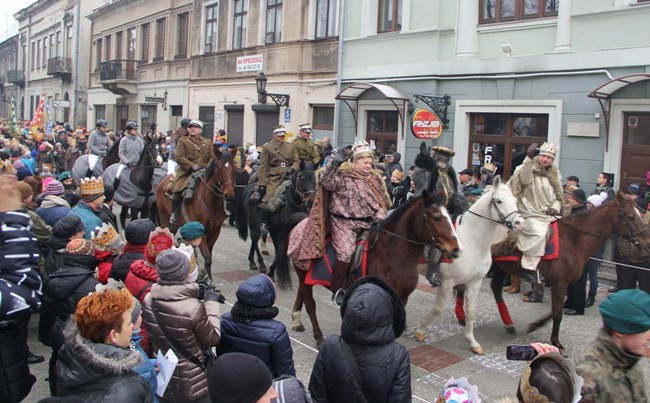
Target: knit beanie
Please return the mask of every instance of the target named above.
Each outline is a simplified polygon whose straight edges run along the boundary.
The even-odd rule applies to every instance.
[[[273,381],[270,371],[264,362],[255,356],[242,353],[229,353],[223,355],[218,358],[208,372],[208,388],[210,397],[213,402],[228,403],[254,403],[264,396],[271,386]]]
[[[28,167],[24,166],[17,169],[17,174],[16,172],[17,178],[20,182],[21,181],[25,178],[29,176],[32,176],[32,173]]]
[[[156,258],[155,263],[158,274],[158,278],[157,283],[161,285],[171,285],[184,284],[185,280],[188,276],[190,271],[190,261],[184,253],[178,250],[163,250]]]
[[[20,160],[17,160],[12,163],[13,167],[16,171],[21,168],[24,167],[25,167],[25,165],[23,161],[19,159]]]
[[[155,267],[157,258],[160,253],[171,248],[173,244],[173,237],[170,231],[166,227],[165,229],[158,227],[151,233],[144,252],[145,264],[147,264],[151,267]]]
[[[27,197],[34,194],[33,189],[30,185],[24,182],[17,182],[16,185],[17,189],[20,191],[21,195],[21,201],[25,199]]]
[[[137,245],[144,245],[148,242],[150,235],[156,228],[153,222],[148,219],[135,219],[137,220],[130,221],[125,230],[125,235],[126,241],[132,244]]]
[[[46,195],[51,195],[60,196],[64,194],[65,190],[63,185],[60,181],[56,180],[52,180],[46,185],[45,189],[46,190],[42,193]]]
[[[84,225],[81,220],[79,216],[72,214],[68,214],[57,221],[52,228],[52,232],[55,237],[62,239],[68,239],[77,233],[84,230]]]
[[[66,252],[70,254],[81,255],[87,255],[92,256],[94,253],[93,245],[92,241],[85,239],[73,239],[66,245]]]
[[[131,315],[132,324],[136,323],[141,312],[141,305],[137,298],[133,297],[134,301],[134,306]]]

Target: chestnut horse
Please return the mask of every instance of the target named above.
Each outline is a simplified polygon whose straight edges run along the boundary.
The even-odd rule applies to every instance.
[[[560,250],[559,259],[542,261],[538,266],[540,273],[545,280],[551,284],[552,311],[542,318],[530,324],[528,329],[529,333],[539,328],[552,318],[553,322],[551,337],[551,343],[564,352],[564,348],[559,340],[559,330],[562,319],[564,299],[569,285],[578,280],[591,255],[601,247],[610,236],[615,235],[633,242],[646,254],[650,249],[650,234],[636,211],[634,202],[626,199],[619,190],[615,200],[582,213],[566,216],[558,220]],[[506,272],[516,276],[520,271],[519,262],[494,262],[494,267],[502,270],[494,270],[491,286],[501,317],[509,332],[513,332],[512,321],[502,296],[502,285]]]
[[[395,210],[382,222],[371,227],[368,239],[367,274],[378,277],[394,288],[405,305],[418,283],[419,277],[417,264],[425,246],[429,245],[439,247],[445,256],[457,258],[460,254],[460,246],[449,215],[444,207],[438,205],[434,196],[427,192],[423,192],[420,196],[415,197]],[[325,341],[316,316],[316,306],[311,285],[305,283],[307,272],[296,267],[295,269],[299,280],[299,286],[292,314],[293,330],[301,332],[305,330],[300,318],[303,301],[312,325],[314,337],[319,347]],[[289,273],[289,261],[287,257],[278,256],[276,261],[280,288],[291,288],[291,281]],[[305,218],[305,214],[295,214],[288,220],[282,235],[288,240],[291,230]]]
[[[220,152],[210,162],[196,186],[192,200],[188,202],[183,202],[178,223],[172,226],[169,222],[171,214],[171,200],[166,194],[165,187],[171,179],[171,175],[166,176],[158,185],[156,189],[156,200],[161,227],[169,227],[175,231],[188,221],[197,221],[203,224],[206,230],[200,246],[201,251],[205,260],[206,269],[211,279],[212,249],[220,234],[222,225],[226,218],[225,201],[234,198],[234,171],[233,164],[222,158]]]

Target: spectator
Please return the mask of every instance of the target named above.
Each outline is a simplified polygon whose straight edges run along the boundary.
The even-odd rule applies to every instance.
[[[584,315],[584,311],[586,303],[586,285],[588,274],[588,265],[585,266],[579,279],[571,285],[569,285],[567,299],[564,305],[564,315]],[[582,189],[575,187],[567,197],[567,202],[570,207],[570,215],[578,214],[587,210],[587,202],[585,193]]]
[[[115,193],[112,187],[106,186],[104,192],[104,200],[98,210],[97,215],[101,220],[102,222],[111,224],[116,230],[118,227],[116,215],[113,213],[112,208],[114,195]]]
[[[144,259],[144,251],[151,233],[156,227],[149,219],[138,219],[129,222],[124,232],[126,243],[120,255],[113,260],[113,265],[109,276],[114,279],[120,281],[125,281],[132,263],[136,260]]]
[[[596,187],[590,195],[599,195],[604,196],[606,202],[614,200],[616,196],[616,192],[612,187],[612,182],[610,173],[604,172],[600,172],[596,179]]]
[[[596,338],[577,360],[577,372],[583,377],[585,382],[582,388],[582,402],[648,402],[643,373],[640,362],[642,357],[647,357],[650,338],[650,294],[642,290],[632,289],[620,291],[607,297],[599,306],[603,322],[603,326]]]
[[[330,336],[320,348],[310,379],[309,390],[314,402],[364,401],[373,402],[411,402],[411,381],[409,357],[406,348],[393,341],[401,335],[405,327],[405,309],[399,297],[391,287],[376,277],[367,276],[353,284],[348,291],[341,307],[342,324],[341,335]],[[356,378],[353,365],[359,366],[361,379]],[[346,347],[351,353],[352,357],[345,353]]]
[[[638,253],[639,248],[632,242],[619,236],[617,247],[618,256],[615,257],[615,261],[622,263],[616,267],[617,275],[617,289],[633,289],[637,287],[637,282],[640,289],[650,293],[650,261],[647,255]],[[633,183],[628,186],[624,192],[624,197],[628,200],[635,201],[635,210],[638,216],[642,218],[646,217],[647,213],[647,202],[641,202],[643,197],[640,184]],[[635,266],[642,267],[642,269],[637,269],[629,266]]]
[[[600,264],[599,260],[590,259],[587,265],[589,284],[589,289],[585,307],[587,308],[594,305],[599,282],[598,281],[598,272]],[[587,208],[589,209],[601,206],[605,199],[600,195],[592,195],[587,198]],[[603,259],[605,244],[600,249],[593,254],[592,257],[598,259]]]
[[[103,204],[104,198],[104,187],[103,178],[84,178],[81,183],[81,200],[69,213],[80,217],[85,229],[84,238],[89,239],[94,228],[102,225],[103,221],[98,217],[99,211]]]
[[[46,187],[43,193],[44,197],[39,208],[35,212],[44,220],[46,224],[52,226],[70,211],[70,206],[64,197],[65,191],[62,183],[57,180],[52,180]]]
[[[132,369],[143,362],[139,353],[129,349],[133,325],[130,318],[134,303],[132,296],[125,290],[104,289],[80,299],[74,314],[74,321],[69,323],[66,329],[66,343],[60,351],[56,371],[58,377],[57,390],[61,397],[75,396],[94,402],[152,402],[149,386],[145,380],[134,372]]]
[[[205,260],[199,247],[203,239],[205,232],[205,227],[201,223],[194,221],[189,221],[180,228],[179,233],[180,237],[179,241],[179,245],[186,245],[191,248],[192,256],[195,264],[191,267],[190,278],[190,282],[194,282],[205,283],[211,280],[205,268]]]
[[[218,355],[230,352],[240,352],[253,355],[261,359],[266,365],[274,378],[284,375],[296,376],[291,343],[285,325],[274,319],[280,311],[274,305],[276,298],[275,286],[270,278],[262,273],[246,279],[236,290],[237,301],[230,312],[223,314],[221,321],[221,342],[218,348]]]
[[[268,369],[260,359],[252,355],[241,353],[230,353],[219,357],[209,372],[209,397],[213,403],[269,403],[274,399],[279,397],[273,386],[273,379]]]
[[[190,270],[190,262],[182,252],[176,250],[162,251],[155,261],[159,277],[143,303],[143,319],[154,351],[172,349],[178,357],[179,361],[161,401],[186,402],[198,402],[209,401],[207,375],[204,369],[199,365],[204,359],[203,349],[218,345],[220,338],[220,325],[218,300],[221,296],[218,292],[208,289],[201,295],[198,283],[187,283]],[[187,356],[179,351],[176,344],[192,355]]]
[[[92,232],[91,237],[94,244],[94,248],[95,256],[98,260],[98,268],[97,277],[102,284],[106,284],[108,281],[109,275],[112,269],[113,261],[121,253],[123,246],[123,242],[119,234],[113,225],[109,223],[103,223],[101,227],[96,227]]]
[[[573,175],[566,177],[567,183],[566,181],[565,186],[570,186],[568,185],[578,188],[580,188],[579,183],[579,179],[577,176]]]
[[[158,402],[159,400],[156,394],[157,386],[157,374],[155,366],[156,362],[156,358],[149,358],[147,354],[141,346],[142,335],[140,337],[140,331],[142,323],[141,306],[140,302],[134,296],[134,308],[131,314],[131,321],[133,325],[133,329],[130,346],[131,350],[138,352],[142,359],[143,363],[134,368],[135,372],[146,380],[150,388],[151,397],[154,402]]]

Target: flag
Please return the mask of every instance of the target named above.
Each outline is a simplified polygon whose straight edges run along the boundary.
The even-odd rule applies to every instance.
[[[44,118],[43,114],[44,102],[44,96],[42,96],[39,103],[36,111],[31,123],[30,131],[37,143],[38,142],[42,141],[45,136],[44,131],[43,122]]]
[[[46,133],[48,137],[53,134],[53,126],[52,115],[50,111],[49,101],[45,103],[45,107],[47,116]]]
[[[10,124],[12,136],[15,132],[17,125],[17,121],[15,109],[15,98],[12,94],[11,101],[11,120]]]

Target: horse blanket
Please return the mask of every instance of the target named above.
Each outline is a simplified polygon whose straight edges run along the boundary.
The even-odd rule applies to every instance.
[[[320,285],[330,287],[333,268],[336,262],[336,252],[334,248],[331,236],[326,237],[325,253],[322,258],[313,260],[309,266],[307,275],[305,279],[305,283],[311,285]],[[357,251],[361,251],[361,259],[357,259],[353,257],[352,262],[361,262],[353,268],[352,272],[354,280],[361,278],[367,274],[367,260],[368,244],[367,239],[361,239],[357,241]]]
[[[133,168],[126,168],[121,172],[118,189],[114,189],[115,193],[114,200],[119,204],[124,207],[140,208],[144,206],[146,193],[134,184],[133,184],[130,178]],[[167,166],[164,165],[159,168],[155,168],[152,183],[152,187],[148,194],[148,208],[155,202],[155,191],[158,184],[167,174]],[[102,175],[105,186],[113,187],[116,176],[120,163],[110,165]]]
[[[89,158],[96,159],[94,169],[92,172],[92,176],[98,178],[102,176],[104,170],[102,163],[102,158],[94,155],[85,154],[77,158],[72,168],[72,172],[75,183],[80,184],[82,179],[86,177],[90,164]]]
[[[541,260],[553,260],[559,258],[560,247],[559,238],[559,230],[557,221],[555,221],[551,223],[550,222],[547,234],[547,241],[545,247],[545,253]],[[521,252],[516,248],[508,252],[500,253],[497,255],[493,255],[493,261],[519,261],[521,257]]]

